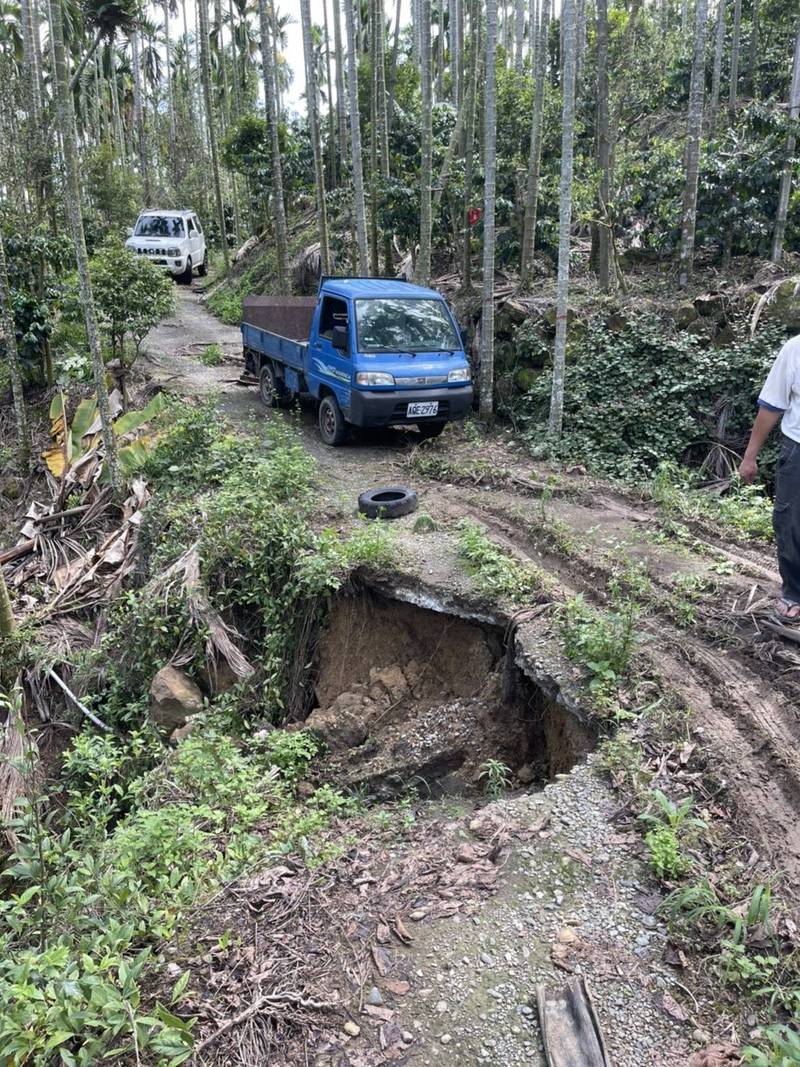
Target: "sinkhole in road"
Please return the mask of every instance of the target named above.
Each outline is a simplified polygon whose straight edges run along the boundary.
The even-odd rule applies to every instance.
[[[383,800],[413,789],[419,796],[477,795],[485,791],[487,763],[495,760],[507,767],[511,786],[541,785],[580,762],[597,744],[590,726],[554,699],[514,662],[514,650],[506,646],[503,626],[461,611],[445,610],[426,594],[414,602],[361,586],[336,597],[316,646],[314,669],[314,706],[305,723],[328,743],[327,772],[343,785],[359,788],[368,796]]]

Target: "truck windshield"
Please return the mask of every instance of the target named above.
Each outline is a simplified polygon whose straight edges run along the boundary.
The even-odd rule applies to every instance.
[[[427,352],[460,350],[461,346],[451,320],[442,301],[431,299],[395,298],[372,298],[355,300],[358,335],[358,349],[362,352]]]
[[[135,236],[178,238],[184,238],[184,227],[182,218],[168,215],[145,215],[138,219],[135,230]]]

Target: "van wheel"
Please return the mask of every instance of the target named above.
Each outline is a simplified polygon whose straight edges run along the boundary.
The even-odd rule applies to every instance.
[[[344,442],[346,435],[346,427],[344,418],[335,397],[327,394],[320,403],[319,410],[319,428],[322,441],[328,446],[339,446]]]
[[[445,421],[418,423],[417,428],[419,433],[423,439],[429,439],[437,437],[442,433],[446,425]]]
[[[192,281],[192,262],[191,257],[189,257],[184,272],[179,277],[179,281],[183,284],[190,285]]]
[[[265,363],[262,367],[259,376],[259,399],[266,408],[276,408],[280,406],[283,400],[283,392],[282,385],[277,378],[273,366],[269,363]]]
[[[208,254],[207,249],[204,253],[204,257],[202,262],[198,269],[198,275],[201,277],[205,277],[208,272]]]

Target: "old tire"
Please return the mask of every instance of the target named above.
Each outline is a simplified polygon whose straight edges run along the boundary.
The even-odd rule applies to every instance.
[[[191,257],[188,257],[186,267],[183,273],[177,277],[181,284],[187,285],[191,285],[192,281],[192,262]]]
[[[205,277],[208,272],[208,254],[206,249],[202,263],[198,266],[198,275],[201,277]]]
[[[417,423],[417,428],[419,433],[423,439],[430,439],[440,436],[446,425],[446,421],[437,421],[435,422]]]
[[[414,490],[404,487],[381,487],[361,493],[358,500],[358,511],[370,518],[395,519],[415,511],[418,505],[418,497]]]
[[[344,418],[335,397],[331,395],[326,395],[321,400],[318,414],[319,430],[323,443],[333,447],[341,445],[344,441],[346,436],[346,426]]]

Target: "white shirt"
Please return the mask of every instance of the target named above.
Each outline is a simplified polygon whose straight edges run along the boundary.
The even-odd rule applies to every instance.
[[[790,340],[784,345],[775,361],[758,398],[758,404],[772,411],[783,412],[781,427],[783,434],[800,444],[800,334]]]

